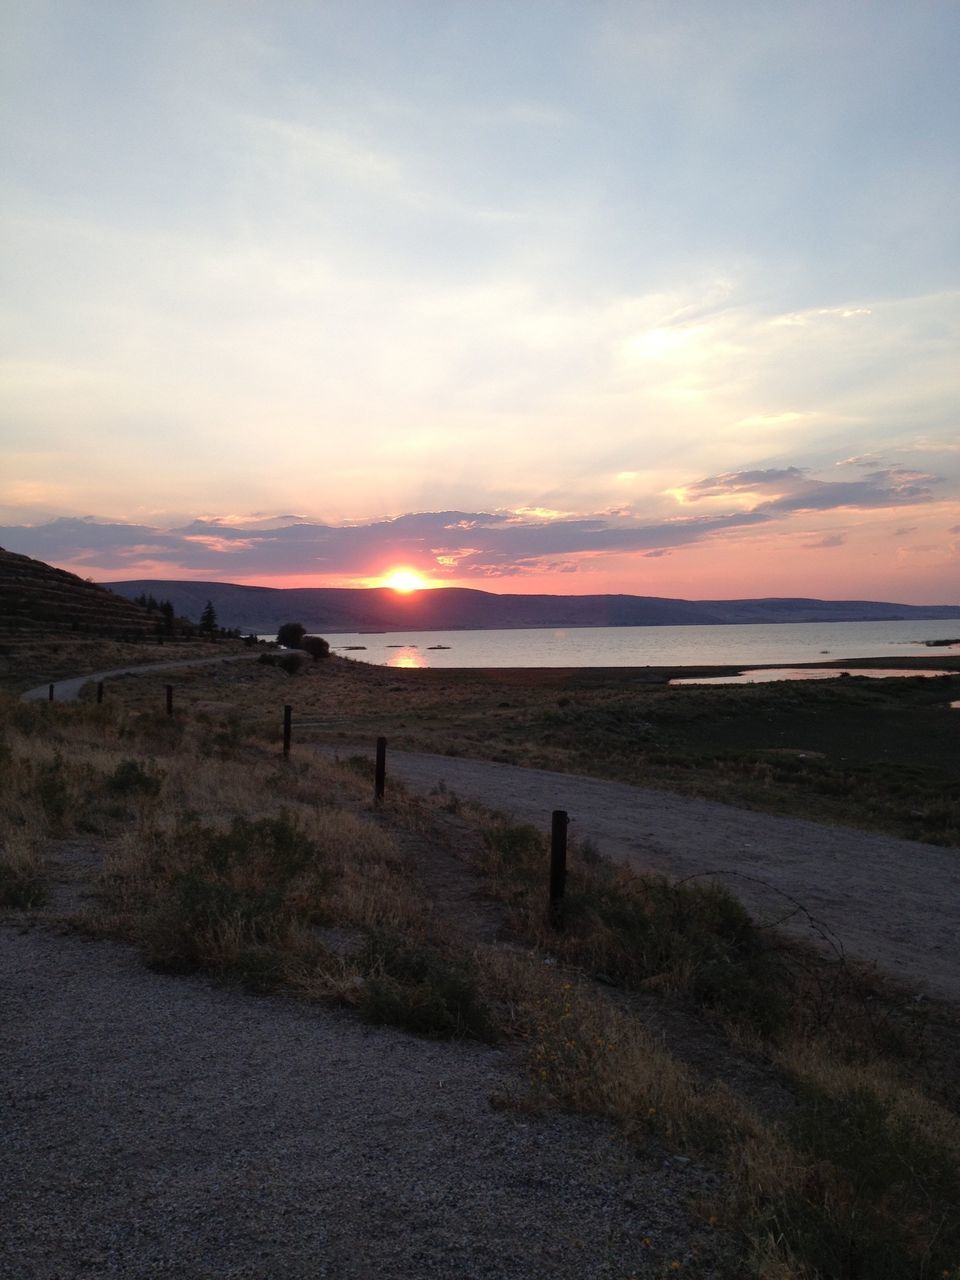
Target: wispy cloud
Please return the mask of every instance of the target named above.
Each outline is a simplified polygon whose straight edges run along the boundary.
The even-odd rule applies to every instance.
[[[764,513],[818,511],[851,508],[864,510],[921,504],[934,501],[934,487],[941,482],[939,476],[898,467],[892,467],[871,472],[858,481],[827,481],[814,478],[806,468],[791,467],[782,469],[749,470],[713,476],[684,487],[679,496],[686,502],[746,494],[764,498],[752,509]]]

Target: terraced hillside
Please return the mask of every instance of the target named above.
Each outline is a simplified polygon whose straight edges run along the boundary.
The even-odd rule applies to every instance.
[[[84,634],[134,640],[152,636],[156,629],[155,621],[144,608],[80,577],[37,560],[0,548],[0,634],[13,638],[28,634],[35,637],[48,633],[80,632]]]

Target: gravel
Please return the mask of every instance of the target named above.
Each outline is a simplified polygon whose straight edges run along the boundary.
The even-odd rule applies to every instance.
[[[169,978],[146,971],[131,948],[37,928],[18,928],[8,920],[0,929],[3,981],[0,1062],[5,1118],[0,1170],[0,1275],[11,1280],[69,1280],[74,1277],[176,1277],[180,1280],[319,1280],[324,1277],[453,1280],[617,1277],[660,1274],[675,1258],[702,1277],[718,1274],[710,1260],[720,1241],[688,1215],[688,1204],[717,1190],[714,1173],[660,1150],[630,1151],[601,1122],[570,1116],[538,1118],[490,1107],[491,1091],[517,1077],[508,1053],[488,1046],[428,1042],[388,1029],[369,1029],[350,1013],[249,995],[198,979]]]

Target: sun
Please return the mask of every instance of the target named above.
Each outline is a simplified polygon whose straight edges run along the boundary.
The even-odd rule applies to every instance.
[[[414,592],[425,588],[428,584],[420,575],[410,569],[399,568],[390,572],[383,580],[383,585],[403,594]]]

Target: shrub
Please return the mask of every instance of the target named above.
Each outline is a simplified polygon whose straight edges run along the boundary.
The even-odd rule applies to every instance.
[[[297,648],[306,633],[306,628],[300,622],[291,622],[280,625],[277,632],[277,644],[287,648]]]
[[[36,856],[9,851],[0,855],[0,906],[24,910],[38,910],[47,899],[47,888],[39,860]]]
[[[60,831],[66,828],[68,815],[71,807],[71,801],[63,758],[58,752],[53,759],[40,764],[37,774],[35,789],[36,797],[53,831]]]
[[[317,911],[315,895],[323,880],[314,875],[311,895],[295,894],[298,880],[319,861],[319,849],[287,814],[253,821],[237,817],[226,832],[185,821],[174,835],[181,866],[160,888],[158,899],[143,924],[142,934],[148,965],[167,972],[190,972],[203,969],[232,975],[257,988],[275,985],[283,974],[283,950],[296,925]]]
[[[955,1275],[956,1258],[960,1255],[960,1182],[953,1145],[918,1129],[916,1118],[898,1114],[891,1100],[862,1085],[832,1093],[807,1081],[801,1085],[798,1108],[789,1126],[789,1136],[806,1171],[799,1182],[769,1204],[767,1226],[785,1250],[802,1259],[812,1274],[846,1279],[897,1280],[902,1276]]]
[[[323,660],[328,659],[330,652],[330,646],[327,640],[318,636],[304,636],[300,642],[300,648],[312,656],[314,661]]]
[[[479,994],[475,967],[467,957],[450,956],[426,941],[413,941],[394,933],[380,932],[372,934],[360,959],[361,966],[368,974],[361,1003],[362,1012],[373,1024],[391,1024],[430,1038],[485,1037],[489,1034],[488,1016]]]
[[[261,664],[280,668],[290,674],[295,674],[301,667],[303,660],[301,653],[294,652],[279,654],[270,652],[261,654],[256,661]]]
[[[138,761],[128,760],[120,763],[106,782],[107,789],[118,794],[140,794],[146,796],[156,795],[160,790],[162,783],[160,778],[148,773]]]

